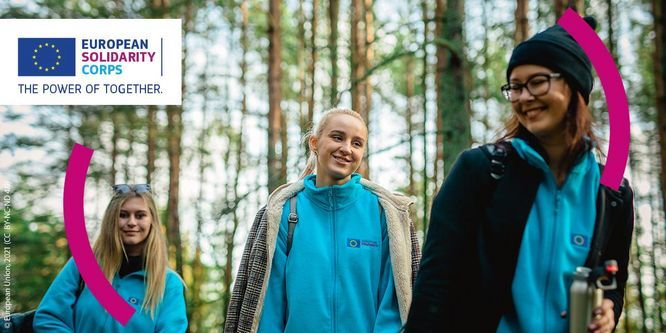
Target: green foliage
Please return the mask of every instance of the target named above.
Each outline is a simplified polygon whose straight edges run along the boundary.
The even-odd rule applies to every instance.
[[[11,245],[8,246],[12,252],[11,273],[14,313],[36,308],[44,294],[59,271],[64,265],[70,256],[64,232],[63,221],[51,213],[33,213],[31,207],[11,209]],[[22,191],[22,188],[16,188],[15,192]]]

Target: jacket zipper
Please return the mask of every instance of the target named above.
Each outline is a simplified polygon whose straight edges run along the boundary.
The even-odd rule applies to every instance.
[[[332,315],[333,323],[333,332],[337,332],[337,268],[337,249],[336,226],[336,214],[335,199],[333,195],[333,188],[329,192],[329,197],[332,210],[332,216],[333,238],[333,293],[332,297],[333,301]]]
[[[555,204],[553,226],[553,230],[550,242],[549,253],[549,259],[545,285],[544,295],[545,295],[542,309],[543,313],[544,332],[549,328],[549,317],[547,311],[546,313],[548,301],[550,297],[549,292],[549,288],[551,276],[553,269],[553,253],[555,241],[558,239],[557,236],[559,228],[558,217],[561,193],[561,191],[556,185],[555,200]]]

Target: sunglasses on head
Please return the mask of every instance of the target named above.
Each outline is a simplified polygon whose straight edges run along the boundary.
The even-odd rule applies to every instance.
[[[119,194],[125,194],[131,192],[129,191],[133,191],[137,193],[147,193],[145,192],[151,193],[151,185],[149,184],[117,184],[112,186],[114,193]]]

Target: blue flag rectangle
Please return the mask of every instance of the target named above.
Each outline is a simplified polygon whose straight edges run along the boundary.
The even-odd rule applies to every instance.
[[[75,49],[75,38],[18,38],[18,76],[75,76],[75,58],[76,54]]]

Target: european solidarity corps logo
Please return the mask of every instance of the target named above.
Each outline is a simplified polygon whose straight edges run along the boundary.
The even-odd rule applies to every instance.
[[[75,76],[76,72],[75,45],[75,38],[18,38],[18,76]]]
[[[81,62],[80,73],[86,76],[93,75],[120,75],[124,73],[123,64],[136,63],[153,63],[157,60],[155,51],[150,51],[148,39],[132,39],[128,38],[108,39],[90,39],[84,38],[79,40],[81,51],[79,62]],[[76,50],[77,38],[18,38],[18,76],[76,76],[77,55]],[[163,74],[160,66],[160,76]]]

